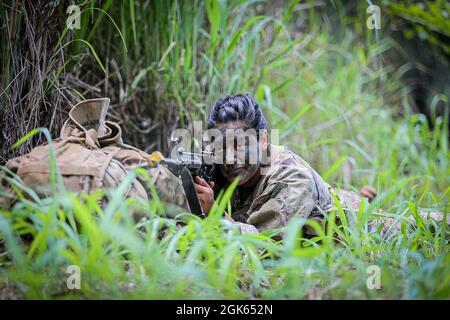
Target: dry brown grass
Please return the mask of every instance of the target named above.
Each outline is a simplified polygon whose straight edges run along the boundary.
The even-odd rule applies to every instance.
[[[56,72],[64,63],[64,55],[61,49],[56,50],[56,55],[53,51],[58,41],[59,33],[64,26],[65,12],[67,1],[50,2],[46,1],[21,1],[17,0],[3,3],[0,8],[2,25],[0,30],[2,55],[1,64],[0,91],[0,125],[2,137],[0,147],[0,163],[4,163],[8,159],[14,156],[28,152],[36,145],[44,142],[44,138],[40,135],[26,142],[16,150],[11,150],[11,145],[32,129],[38,127],[48,127],[53,135],[57,136],[70,104],[76,102],[77,98],[70,89],[70,79],[64,76],[55,79]],[[46,85],[54,79],[53,87],[46,91]]]

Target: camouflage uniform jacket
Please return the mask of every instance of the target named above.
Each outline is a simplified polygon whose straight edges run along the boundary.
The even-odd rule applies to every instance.
[[[272,229],[285,226],[290,219],[296,215],[308,218],[320,215],[321,211],[326,211],[332,208],[334,203],[330,193],[330,186],[322,180],[319,174],[300,157],[282,146],[269,145],[273,161],[270,165],[262,165],[260,178],[255,187],[250,192],[246,199],[242,201],[242,189],[237,188],[232,197],[232,218],[236,221],[253,225],[260,231]]]

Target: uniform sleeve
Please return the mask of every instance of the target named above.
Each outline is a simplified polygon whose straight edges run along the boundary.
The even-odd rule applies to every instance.
[[[299,216],[308,217],[312,210],[315,208],[316,204],[314,193],[315,187],[314,181],[309,171],[305,168],[297,166],[282,166],[269,178],[268,183],[262,194],[254,200],[247,222],[257,227],[259,231],[263,231],[278,228],[286,225],[289,220],[295,216]]]

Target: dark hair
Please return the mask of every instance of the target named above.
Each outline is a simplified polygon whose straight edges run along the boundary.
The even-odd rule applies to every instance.
[[[209,114],[207,122],[207,129],[214,128],[219,123],[225,123],[233,121],[243,121],[247,129],[252,128],[256,130],[267,128],[266,120],[256,100],[249,94],[241,94],[229,95],[219,98],[215,103]]]

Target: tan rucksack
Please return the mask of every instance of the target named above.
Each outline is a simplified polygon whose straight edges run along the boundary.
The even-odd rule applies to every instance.
[[[59,138],[52,141],[55,152],[56,160],[65,188],[71,191],[91,193],[101,188],[115,188],[123,181],[129,170],[145,164],[147,160],[148,154],[138,149],[123,143],[121,135],[121,129],[119,125],[113,122],[104,120],[109,106],[109,98],[102,98],[83,101],[74,106],[69,113],[69,117],[64,124]],[[50,194],[50,145],[46,143],[33,149],[30,153],[10,160],[6,166],[20,177],[26,185],[31,187],[40,195],[46,196]],[[135,179],[126,192],[125,197],[140,197],[144,199],[148,198],[147,192],[142,183]]]

